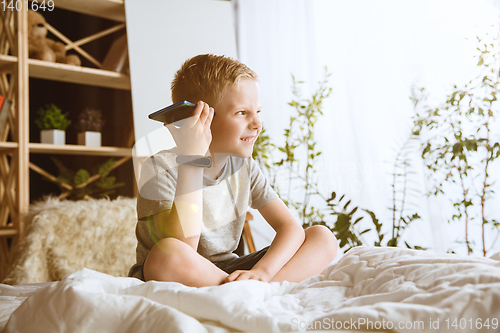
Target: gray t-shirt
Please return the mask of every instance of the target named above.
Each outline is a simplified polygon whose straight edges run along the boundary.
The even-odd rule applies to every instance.
[[[230,156],[221,172],[221,176],[216,180],[203,176],[203,207],[202,228],[197,252],[212,262],[217,262],[238,257],[232,252],[237,248],[241,235],[248,207],[258,209],[278,197],[265,177],[258,165],[251,157],[245,158]],[[176,148],[160,152],[147,159],[142,166],[137,203],[138,222],[136,228],[136,234],[138,241],[136,253],[137,262],[131,269],[128,275],[141,279],[143,265],[151,249],[159,239],[153,219],[153,215],[172,208],[177,182],[177,164],[175,160],[177,156]]]

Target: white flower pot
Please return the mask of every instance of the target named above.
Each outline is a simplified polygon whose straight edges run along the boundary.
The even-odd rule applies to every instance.
[[[77,141],[79,145],[83,145],[91,147],[100,147],[101,145],[101,133],[99,132],[87,131],[79,133],[78,132]]]
[[[52,129],[50,130],[41,130],[40,135],[41,139],[41,143],[50,144],[60,145],[64,145],[65,143],[65,131],[61,130]]]

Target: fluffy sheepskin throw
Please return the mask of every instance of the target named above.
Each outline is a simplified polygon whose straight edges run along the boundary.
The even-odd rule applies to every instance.
[[[50,197],[31,206],[30,211],[25,221],[25,234],[13,251],[13,265],[3,283],[10,285],[57,281],[82,268],[88,268],[115,276],[127,276],[129,268],[135,263],[135,253],[137,242],[135,235],[136,215],[136,199],[128,198],[119,198],[115,200],[103,199],[96,199],[76,201],[61,200]]]

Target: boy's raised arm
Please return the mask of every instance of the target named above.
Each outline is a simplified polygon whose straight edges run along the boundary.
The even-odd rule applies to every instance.
[[[203,169],[196,166],[180,164],[178,167],[177,186],[173,203],[171,210],[160,212],[154,216],[155,225],[160,238],[171,237],[176,238],[186,243],[197,250],[199,239],[201,232],[202,219],[203,181]],[[172,135],[177,146],[180,155],[205,155],[212,140],[210,127],[214,112],[213,108],[209,107],[207,103],[200,101],[197,104],[192,117],[188,118],[180,127],[170,124],[165,125]]]
[[[178,172],[177,186],[172,209],[158,213],[154,217],[155,225],[160,238],[172,237],[184,241],[196,250],[201,232],[202,214],[202,195],[203,171],[201,168],[189,165],[179,165]]]

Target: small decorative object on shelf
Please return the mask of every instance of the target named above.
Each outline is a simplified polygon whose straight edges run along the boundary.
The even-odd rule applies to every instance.
[[[114,41],[103,62],[102,63],[102,69],[124,73],[128,70],[128,60],[127,37],[125,33],[120,37]]]
[[[80,133],[78,133],[77,140],[79,145],[91,146],[92,147],[97,147],[101,146],[101,132],[104,122],[101,111],[93,108],[86,108],[79,116],[77,125],[79,128]]]
[[[41,143],[45,143],[61,145],[65,145],[65,131],[70,124],[72,122],[67,118],[68,114],[63,114],[60,108],[53,104],[44,106],[46,108],[40,108],[37,113],[39,117],[34,121],[41,131]]]
[[[81,65],[81,61],[78,56],[73,54],[69,55],[66,55],[66,48],[63,43],[46,38],[48,31],[48,26],[43,15],[30,9],[28,12],[28,35],[29,57],[31,58],[79,66]]]

